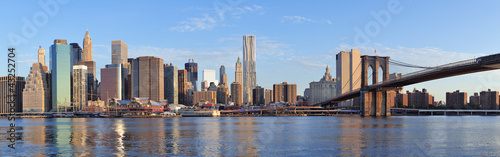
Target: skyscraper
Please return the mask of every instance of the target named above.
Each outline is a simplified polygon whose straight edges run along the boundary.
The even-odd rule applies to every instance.
[[[227,85],[227,77],[225,81],[224,80],[224,76],[223,76],[225,73],[225,66],[223,65],[221,65],[219,75],[220,75],[219,82],[220,80],[219,84],[222,84]]]
[[[15,103],[15,112],[22,112],[23,110],[23,90],[25,86],[26,82],[24,77],[20,77],[18,76],[12,77],[11,75],[11,79],[15,80],[15,86],[12,88],[12,86],[8,84],[13,83],[11,82],[10,81],[9,76],[2,76],[4,77],[0,77],[0,113],[10,113],[10,103],[13,98],[12,98],[11,94],[17,95],[14,97]],[[10,92],[13,88],[13,93]]]
[[[83,42],[83,48],[82,53],[81,62],[75,63],[78,65],[83,65],[87,66],[87,100],[89,100],[93,101],[97,100],[99,96],[98,91],[98,81],[96,78],[96,65],[95,61],[92,60],[92,42],[87,29]]]
[[[267,89],[265,91],[265,105],[269,105],[271,101],[272,103],[273,101],[273,90]]]
[[[231,99],[235,106],[241,106],[243,102],[242,85],[238,82],[233,82],[231,85]]]
[[[132,64],[132,97],[146,97],[150,99],[150,100],[159,101],[164,99],[164,76],[163,63],[163,59],[150,56],[142,56],[144,57],[139,57],[134,60]]]
[[[198,64],[194,62],[194,59],[189,59],[187,64],[186,62],[185,65],[185,70],[187,70],[187,80],[192,83],[192,84],[194,87],[194,91],[198,90],[197,89],[198,73]]]
[[[122,100],[122,86],[123,75],[122,72],[122,64],[110,64],[105,66],[107,67],[105,68],[101,68],[101,77],[100,96],[101,100],[106,101],[107,101],[114,98],[120,100]]]
[[[121,40],[113,40],[112,43],[112,64],[122,64],[126,65],[128,61],[128,47],[126,43],[125,43]]]
[[[41,63],[42,65],[42,67],[44,71],[48,71],[48,69],[45,63],[45,50],[40,46],[39,45],[38,54],[38,63]]]
[[[235,64],[235,82],[237,82],[241,84],[243,84],[243,79],[242,64],[240,61],[240,60],[239,56],[238,59],[236,63]]]
[[[218,86],[217,87],[217,103],[223,104],[227,104],[228,102],[229,88],[228,90],[227,85],[222,85],[222,84]]]
[[[31,66],[30,72],[26,80],[26,84],[23,93],[23,112],[49,112],[51,108],[50,103],[50,93],[47,80],[46,72],[43,68],[42,63],[33,63],[32,68]]]
[[[71,106],[71,87],[72,65],[72,46],[67,44],[66,40],[62,39],[56,39],[53,44],[50,48],[50,65],[52,81],[51,85],[52,95],[52,112],[57,112],[61,107],[60,111],[64,111]]]
[[[467,104],[467,92],[461,92],[458,90],[454,91],[456,92],[446,92],[446,108],[449,109],[459,109],[463,107],[463,106]]]
[[[89,35],[89,34],[87,29],[83,42],[83,48],[82,57],[82,61],[92,61],[92,41]]]
[[[170,63],[170,65],[168,64],[164,64],[164,88],[165,86],[164,93],[164,98],[167,99],[169,104],[177,104],[179,103],[178,98],[178,68]]]
[[[252,91],[256,86],[256,53],[255,49],[256,47],[255,36],[252,36],[246,35],[244,36],[243,37],[243,94],[244,92],[243,98],[243,102],[246,103],[252,103]]]
[[[87,86],[86,88],[87,83],[86,78],[87,78],[86,73],[87,67],[83,65],[74,65],[73,68],[73,81],[72,85],[73,95],[73,101],[72,99],[73,105],[73,112],[78,111],[82,111],[84,107],[87,107],[87,95],[86,97],[87,91]]]
[[[203,81],[207,81],[209,84],[213,82],[214,84],[218,84],[218,80],[216,80],[216,76],[215,72],[216,74],[215,70],[203,70]]]
[[[188,84],[187,77],[187,71],[183,69],[184,70],[178,70],[178,98],[179,104],[184,104],[185,106],[187,102],[186,98],[187,98],[188,87],[187,82]]]
[[[499,108],[499,91],[493,91],[490,89],[487,90],[489,91],[481,91],[480,94],[480,103],[481,109],[486,110],[498,110]]]
[[[336,78],[337,86],[337,90],[336,94],[339,95],[357,89],[361,87],[361,58],[360,51],[356,49],[351,49],[351,51],[343,51],[339,52],[336,56],[336,72],[337,80]],[[358,105],[360,104],[355,104],[352,100],[341,104],[341,106],[349,106]]]
[[[70,43],[70,44],[72,47],[72,53],[73,57],[72,60],[73,58],[72,64],[75,65],[82,61],[82,49],[79,45],[78,43]]]

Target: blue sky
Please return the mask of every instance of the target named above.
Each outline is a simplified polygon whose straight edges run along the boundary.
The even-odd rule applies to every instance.
[[[419,65],[432,66],[463,60],[489,54],[499,53],[500,23],[499,1],[413,1],[409,0],[391,1],[284,1],[211,0],[203,1],[111,1],[42,0],[26,2],[20,1],[1,1],[0,47],[6,52],[8,47],[15,46],[17,50],[17,75],[26,77],[32,63],[36,62],[37,49],[40,44],[47,52],[54,39],[64,39],[81,44],[87,28],[93,41],[93,58],[100,69],[111,62],[111,40],[122,40],[129,45],[129,58],[148,55],[157,56],[183,69],[188,57],[195,50],[194,58],[199,65],[200,76],[203,69],[219,70],[220,65],[225,65],[229,82],[234,81],[234,64],[238,56],[242,57],[242,35],[256,35],[257,84],[268,89],[272,88],[272,84],[282,82],[297,83],[299,96],[311,81],[318,81],[324,73],[326,64],[330,65],[331,73],[335,76],[335,54],[340,51],[355,48],[360,49],[362,54],[371,55],[389,56],[393,59]],[[445,100],[445,92],[459,89],[470,94],[490,88],[494,90],[500,90],[500,71],[490,71],[442,79],[408,86],[404,90],[425,88],[439,100]],[[38,17],[37,31],[23,34],[23,26],[33,22],[33,16]],[[57,10],[53,14],[44,10],[42,3],[55,2]],[[418,70],[391,66],[389,71],[406,73]],[[369,42],[356,40],[357,28],[367,35]],[[26,39],[22,42],[11,42],[12,33]],[[390,19],[381,15],[382,22],[378,21],[374,14],[389,13]],[[0,75],[4,77],[8,73],[6,68],[0,70]],[[6,55],[0,55],[0,60],[7,60]],[[6,62],[2,62],[1,67],[7,67]]]

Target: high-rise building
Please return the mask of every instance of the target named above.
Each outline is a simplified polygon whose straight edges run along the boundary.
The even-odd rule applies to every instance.
[[[243,79],[242,64],[240,61],[240,60],[239,56],[238,59],[236,63],[235,64],[235,82],[240,82],[238,83],[243,84]]]
[[[50,101],[50,93],[48,85],[46,72],[43,68],[43,65],[40,63],[33,63],[26,81],[25,87],[23,91],[23,112],[49,112],[51,108]]]
[[[38,54],[38,63],[41,63],[42,65],[42,69],[46,72],[48,72],[48,68],[45,63],[45,50],[40,46],[39,45]]]
[[[316,104],[333,97],[337,95],[336,93],[337,91],[337,84],[335,78],[333,78],[330,74],[328,64],[326,67],[326,71],[323,77],[317,82],[310,82],[310,88],[309,86],[310,92],[310,96],[308,99],[308,103],[312,105]]]
[[[488,91],[481,91],[480,94],[480,103],[481,109],[486,110],[498,110],[499,108],[499,92],[497,91],[491,91],[491,89],[488,89]]]
[[[95,61],[80,61],[82,62],[78,62],[77,65],[85,65],[87,68],[87,75],[86,73],[87,79],[86,78],[87,84],[87,100],[94,101],[98,100],[99,96],[98,89],[98,80],[94,77],[96,77],[96,68],[95,70],[96,65]]]
[[[194,92],[195,91],[197,90],[198,72],[198,64],[194,62],[194,59],[189,59],[187,64],[186,62],[185,65],[185,70],[187,70],[187,78],[188,82],[191,82],[194,88]]]
[[[207,81],[210,84],[212,82],[217,85],[218,84],[218,80],[216,80],[216,74],[215,70],[203,70],[203,81]]]
[[[217,102],[217,98],[216,91],[195,91],[194,94],[193,99],[193,103],[196,104],[201,104],[206,102],[207,103],[216,104]]]
[[[219,84],[227,85],[227,77],[228,76],[224,77],[225,71],[225,66],[223,65],[221,65],[219,74],[220,76],[220,82]]]
[[[228,99],[229,91],[226,85],[220,85],[218,86],[217,87],[217,103],[220,104],[226,104],[228,103]]]
[[[82,49],[79,45],[78,43],[71,43],[70,44],[72,47],[73,62],[72,60],[73,65],[75,65],[82,61]]]
[[[336,74],[337,90],[336,94],[338,95],[346,93],[356,89],[360,88],[361,84],[361,58],[360,51],[356,49],[351,49],[351,51],[343,51],[339,52],[336,56]],[[339,104],[342,106],[355,106],[354,101],[351,100],[344,103]]]
[[[207,91],[217,91],[217,87],[214,82],[211,82],[208,88],[207,87]]]
[[[273,90],[267,89],[265,91],[265,105],[269,105],[271,101],[272,102],[274,101],[273,98]]]
[[[296,84],[289,84],[286,82],[284,82],[280,84],[274,84],[273,87],[273,92],[274,98],[273,98],[275,102],[283,102],[291,104],[289,105],[294,105],[297,100],[296,88]]]
[[[243,102],[246,103],[252,103],[252,89],[256,88],[257,83],[256,78],[257,80],[256,73],[256,50],[255,52],[256,45],[255,36],[250,35],[246,35],[244,36],[243,37],[243,94],[244,92],[243,98]]]
[[[83,65],[74,65],[73,68],[73,79],[72,83],[73,97],[72,103],[73,101],[73,111],[82,111],[86,106],[87,108],[87,95],[86,97],[87,91],[87,86],[86,88],[87,82],[86,80],[87,76],[87,67]]]
[[[231,85],[231,101],[237,106],[241,106],[243,102],[243,95],[242,93],[243,91],[241,83],[237,82],[233,82]]]
[[[305,101],[309,101],[310,93],[311,89],[310,91],[310,88],[305,88],[304,91],[304,98],[303,96],[304,100]],[[336,93],[336,90],[335,91]]]
[[[467,104],[467,92],[461,92],[458,90],[454,91],[456,92],[447,92],[446,95],[446,108],[451,109],[459,109],[463,106]]]
[[[51,85],[53,86],[51,88],[52,92],[51,94],[52,98],[52,112],[61,111],[65,111],[71,107],[71,87],[72,65],[72,46],[67,44],[66,40],[60,39],[56,39],[53,44],[50,48],[50,65],[52,81]]]
[[[207,90],[209,88],[210,84],[208,81],[203,81],[200,83],[202,92],[203,90]]]
[[[426,109],[430,106],[428,105],[433,105],[434,101],[434,96],[429,94],[425,88],[420,91],[416,89],[415,89],[411,92],[407,91],[408,99],[408,105],[411,106],[416,107],[414,108]]]
[[[83,48],[82,57],[82,61],[92,61],[92,41],[89,35],[88,31],[87,29],[83,42]]]
[[[122,100],[123,92],[122,86],[123,84],[122,64],[110,64],[105,66],[107,67],[105,68],[101,68],[101,77],[100,96],[101,100],[108,102],[111,98],[112,99]]]
[[[164,88],[165,86],[164,93],[164,98],[167,99],[169,104],[179,104],[178,97],[178,68],[170,63],[171,64],[164,64]]]
[[[260,87],[261,86],[256,86],[253,90],[252,88],[252,93],[253,99],[252,97],[253,103],[254,106],[259,106],[264,107],[265,105],[265,95],[264,88]]]
[[[150,99],[150,100],[159,101],[164,99],[164,76],[163,63],[163,59],[150,56],[145,56],[143,57],[139,57],[134,60],[132,64],[132,70],[133,68],[132,77],[132,97],[146,97]]]
[[[404,106],[408,106],[408,94],[402,93],[397,93],[395,99],[395,106],[390,106],[393,107],[400,107],[401,105]]]
[[[480,97],[478,93],[476,92],[475,91],[474,95],[470,96],[469,101],[470,104],[475,105],[480,105]]]
[[[183,104],[186,105],[186,98],[188,90],[188,87],[187,82],[188,84],[187,77],[187,71],[183,69],[184,70],[178,70],[178,98],[179,104]]]
[[[126,65],[128,62],[128,47],[126,43],[125,43],[121,40],[113,40],[112,43],[112,64],[122,64]]]
[[[23,90],[25,86],[26,82],[24,77],[20,77],[18,76],[12,77],[11,75],[11,79],[10,81],[9,76],[2,76],[4,77],[0,77],[0,113],[10,113],[11,103],[13,99],[15,102],[15,112],[22,112],[23,110]],[[11,81],[15,81],[15,83],[14,87],[8,85],[14,83]],[[14,99],[12,95],[13,94],[15,95]]]

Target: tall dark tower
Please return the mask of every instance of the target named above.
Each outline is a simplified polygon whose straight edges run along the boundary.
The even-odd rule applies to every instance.
[[[194,91],[197,91],[198,72],[198,64],[194,62],[194,59],[190,58],[186,64],[185,62],[185,70],[187,70],[187,81],[192,83],[192,84],[194,87]]]

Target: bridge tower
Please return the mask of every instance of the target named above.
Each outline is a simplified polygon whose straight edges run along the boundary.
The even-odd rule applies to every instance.
[[[375,84],[379,82],[378,78],[379,70],[379,66],[382,70],[383,76],[383,81],[389,80],[389,57],[372,56],[365,55],[361,56],[362,62],[361,80],[360,101],[361,112],[362,116],[391,116],[390,107],[394,100],[390,97],[391,89],[368,89],[368,69],[372,67],[372,84]]]

